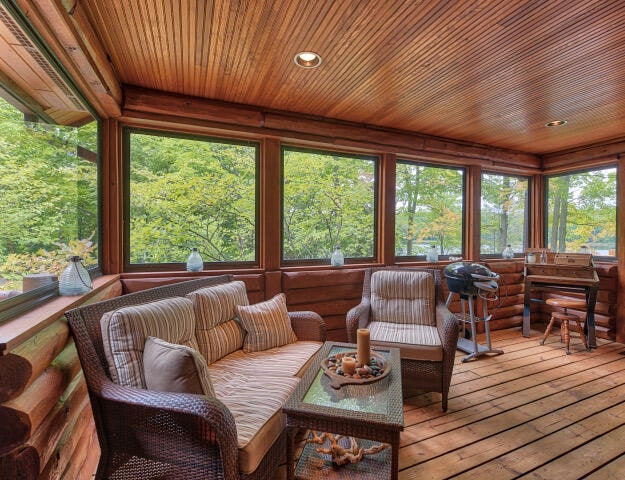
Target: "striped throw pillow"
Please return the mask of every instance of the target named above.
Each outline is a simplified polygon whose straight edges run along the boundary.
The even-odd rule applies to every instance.
[[[196,329],[195,334],[198,341],[199,350],[209,364],[241,348],[243,344],[244,332],[234,319],[237,305],[249,305],[245,284],[241,281],[234,281],[229,283],[203,288],[186,295],[193,303],[196,320]]]
[[[271,299],[254,305],[236,307],[238,319],[247,333],[244,340],[243,349],[246,353],[265,350],[287,344],[296,342],[297,338],[292,328],[286,305],[286,297],[284,293],[280,293]]]
[[[146,341],[150,336],[159,338],[172,343],[185,345],[198,350],[198,345],[195,336],[195,320],[192,301],[184,298],[176,297],[139,305],[126,307],[104,314],[101,320],[101,328],[104,351],[109,367],[109,372],[112,380],[121,385],[142,388],[146,388],[143,361],[143,352]]]
[[[246,291],[245,283],[241,281],[233,281],[231,282],[200,289],[190,293],[186,296],[193,302],[197,323],[196,328],[201,329],[208,329],[213,328],[234,318],[236,311],[235,307],[238,305],[249,305],[249,302]]]
[[[371,303],[372,321],[398,323],[405,324],[436,325],[435,314],[435,288],[433,276],[429,272],[413,271],[381,270],[373,273],[371,277]]]

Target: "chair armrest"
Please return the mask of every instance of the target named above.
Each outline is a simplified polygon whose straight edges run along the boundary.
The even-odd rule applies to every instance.
[[[458,334],[458,321],[455,315],[442,303],[438,303],[436,307],[436,322],[438,331],[440,336],[445,357],[451,358],[452,363],[457,346]]]
[[[348,342],[355,343],[357,339],[357,328],[364,328],[369,324],[370,306],[370,301],[367,299],[363,299],[360,304],[352,308],[347,312],[346,319],[346,326]]]
[[[315,312],[311,311],[298,311],[294,312],[288,312],[292,327],[298,340],[311,341],[316,341],[325,342],[327,333],[326,325],[321,316]]]
[[[211,455],[223,466],[224,478],[238,479],[240,475],[238,461],[237,433],[234,418],[225,405],[216,398],[200,395],[152,391],[131,387],[126,387],[107,381],[99,393],[101,420],[106,423],[105,427],[115,438],[115,433],[122,437],[129,434],[137,439],[147,454],[155,458],[162,456],[164,462],[169,463],[171,457],[176,458],[175,451],[182,452],[181,458],[191,450],[205,451],[206,459]]]

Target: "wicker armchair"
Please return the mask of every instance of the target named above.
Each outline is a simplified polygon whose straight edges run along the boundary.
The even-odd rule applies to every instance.
[[[458,325],[456,317],[446,308],[443,297],[441,273],[435,269],[383,267],[366,269],[361,303],[347,313],[346,324],[348,341],[356,342],[358,328],[373,328],[371,332],[371,345],[400,347],[403,385],[412,385],[422,390],[442,393],[442,410],[446,412],[448,404],[448,395],[453,368],[458,334]],[[375,312],[380,304],[374,300],[372,306],[372,274],[382,271],[393,272],[424,272],[433,277],[434,290],[432,299],[425,302],[432,309],[424,313],[432,319],[428,334],[436,342],[425,342],[421,344],[406,343],[406,338],[401,338],[402,332],[410,330],[411,316],[410,307],[399,307],[403,310],[404,318],[398,323],[392,323],[396,319],[391,318],[395,312],[392,307],[385,312]],[[401,303],[405,300],[406,290],[401,284],[391,289],[402,291],[396,298],[384,298],[383,301],[395,300]],[[376,328],[372,321],[380,319],[386,316],[382,330]],[[385,333],[397,327],[394,337]]]
[[[104,313],[122,307],[150,302],[176,296],[183,296],[196,289],[231,281],[231,275],[221,275],[156,287],[77,308],[66,312],[86,380],[101,451],[101,456],[96,475],[96,479],[210,479],[270,479],[286,451],[286,438],[284,432],[269,450],[254,472],[247,474],[240,473],[236,426],[232,414],[218,399],[200,395],[158,392],[117,385],[110,380],[102,342],[100,319]],[[299,340],[316,340],[325,338],[325,326],[318,316],[297,312],[289,314]]]

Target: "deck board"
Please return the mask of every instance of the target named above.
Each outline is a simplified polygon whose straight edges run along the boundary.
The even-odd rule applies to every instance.
[[[523,338],[519,328],[491,332],[493,347],[504,349],[504,354],[485,357],[462,363],[465,352],[458,352],[449,397],[449,408],[446,413],[440,412],[440,394],[412,391],[404,404],[405,429],[401,436],[399,480],[486,478],[511,479],[517,478],[569,480],[587,478],[595,480],[625,477],[625,345],[602,339],[598,339],[598,348],[585,352],[578,338],[571,337],[571,354],[567,356],[557,334],[552,335],[544,346],[539,345],[541,332],[533,330],[531,338]],[[281,468],[274,480],[285,479],[284,468]]]

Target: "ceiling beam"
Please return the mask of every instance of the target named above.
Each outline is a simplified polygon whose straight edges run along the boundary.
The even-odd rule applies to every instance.
[[[178,123],[191,123],[198,120],[232,131],[241,131],[320,143],[395,153],[454,164],[479,164],[487,168],[504,169],[527,172],[540,169],[540,159],[535,155],[407,132],[323,118],[269,110],[255,107],[168,93],[131,86],[124,86],[123,116],[138,119],[142,117],[152,120],[172,118]]]
[[[625,139],[604,144],[591,145],[581,148],[568,150],[543,156],[543,169],[545,173],[558,173],[561,171],[571,170],[571,167],[592,168],[611,165],[615,165],[623,154],[625,154]]]

